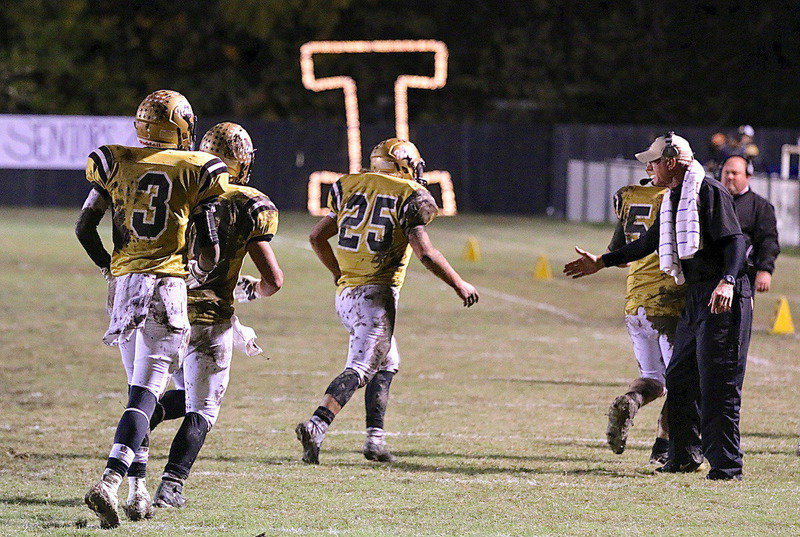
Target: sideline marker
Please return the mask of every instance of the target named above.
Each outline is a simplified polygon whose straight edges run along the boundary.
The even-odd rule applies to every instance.
[[[775,311],[772,328],[769,333],[776,334],[793,334],[795,330],[791,316],[788,300],[782,295],[778,300]]]
[[[464,252],[464,256],[463,256],[466,261],[476,262],[481,260],[481,252],[479,244],[477,238],[471,236],[467,241]]]
[[[535,280],[549,280],[553,278],[552,269],[549,259],[546,255],[540,255],[536,263],[533,274]]]

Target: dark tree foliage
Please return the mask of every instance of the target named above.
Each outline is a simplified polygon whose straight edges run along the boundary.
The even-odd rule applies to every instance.
[[[447,43],[451,52],[448,85],[439,91],[411,90],[411,115],[418,120],[528,120],[580,122],[730,125],[743,120],[757,125],[792,126],[800,125],[800,11],[796,2],[772,1],[673,0],[669,2],[573,0],[555,2],[492,0],[284,0],[172,1],[6,0],[0,14],[0,111],[9,113],[130,114],[146,92],[169,87],[185,93],[199,114],[211,116],[278,118],[342,117],[342,92],[309,93],[300,82],[299,47],[308,40],[437,38]],[[363,118],[372,121],[392,121],[393,81],[401,73],[431,73],[431,54],[319,57],[318,75],[348,74],[357,80]]]

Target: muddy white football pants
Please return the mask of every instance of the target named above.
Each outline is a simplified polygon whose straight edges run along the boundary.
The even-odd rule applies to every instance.
[[[172,376],[176,389],[186,390],[186,413],[194,412],[203,416],[208,422],[210,427],[214,425],[218,417],[222,400],[229,382],[230,368],[233,350],[233,324],[229,321],[212,325],[192,325],[188,348],[181,369]]]
[[[678,317],[647,317],[644,307],[639,307],[636,314],[625,316],[626,326],[631,339],[642,378],[654,379],[663,384],[665,383],[665,371],[672,357],[674,336]]]
[[[158,398],[163,393],[171,374],[180,367],[188,335],[188,330],[175,329],[185,319],[184,326],[188,327],[187,298],[185,282],[182,278],[160,278],[152,298],[145,321],[133,333],[130,338],[119,343],[122,361],[126,374],[128,384],[142,387],[150,391]]]
[[[335,307],[342,323],[346,327],[350,334],[347,362],[345,367],[355,370],[361,378],[361,386],[365,385],[379,370],[398,372],[400,358],[395,339],[393,335],[399,291],[397,288],[386,285],[365,285],[344,289],[336,296]]]

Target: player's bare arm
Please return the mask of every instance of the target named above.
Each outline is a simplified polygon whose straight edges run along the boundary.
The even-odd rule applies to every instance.
[[[111,257],[103,245],[97,229],[104,215],[110,207],[110,200],[97,190],[93,188],[85,200],[76,224],[75,233],[83,248],[91,259],[106,275],[110,268]]]
[[[278,292],[282,287],[284,279],[284,274],[268,241],[267,240],[251,241],[248,246],[247,251],[260,273],[260,279],[245,275],[240,275],[234,295],[240,302],[247,302],[271,296]]]
[[[338,234],[338,228],[336,219],[329,216],[324,216],[313,228],[309,237],[309,241],[315,253],[326,268],[331,272],[334,277],[334,282],[337,283],[342,274],[339,265],[328,239],[330,239]]]
[[[415,254],[424,266],[435,275],[454,289],[459,297],[463,300],[464,306],[469,307],[478,302],[479,296],[474,286],[463,280],[460,276],[451,266],[444,256],[432,244],[424,225],[419,225],[411,228],[407,234],[409,243]]]

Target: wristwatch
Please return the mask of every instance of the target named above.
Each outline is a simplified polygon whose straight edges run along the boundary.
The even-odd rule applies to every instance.
[[[735,277],[730,275],[725,275],[722,280],[723,281],[731,285],[735,285],[736,281]]]

